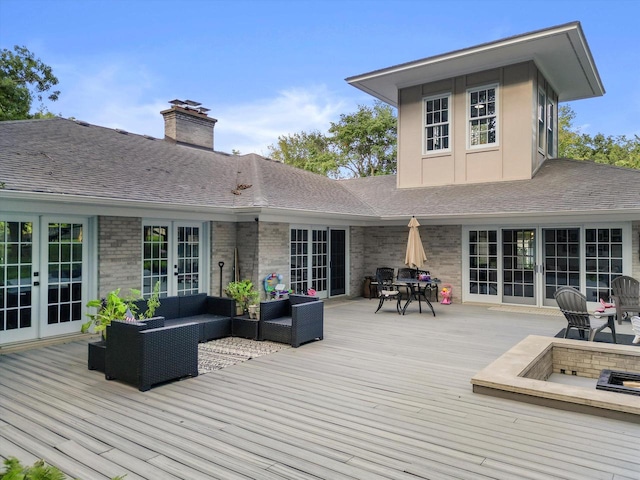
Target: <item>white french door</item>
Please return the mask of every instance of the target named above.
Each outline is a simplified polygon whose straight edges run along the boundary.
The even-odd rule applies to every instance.
[[[88,263],[88,220],[84,218],[20,216],[3,215],[0,219],[0,343],[3,344],[78,332],[84,320],[84,306],[87,302],[88,280],[85,273]]]
[[[146,298],[151,294],[156,283],[160,282],[160,296],[167,296],[196,294],[206,289],[204,273],[206,269],[205,260],[202,254],[204,250],[203,223],[177,222],[165,221],[167,222],[143,222],[143,268],[142,277],[143,281],[142,292]]]
[[[465,300],[492,303],[523,304],[538,306],[555,306],[554,292],[561,286],[572,286],[587,296],[587,302],[597,302],[609,299],[611,280],[631,270],[631,229],[629,224],[596,224],[577,226],[544,226],[476,228],[465,229],[462,240],[466,253],[463,258],[464,273],[463,292]]]

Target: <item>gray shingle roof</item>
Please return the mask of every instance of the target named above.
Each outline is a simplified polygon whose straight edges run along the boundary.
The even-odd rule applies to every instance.
[[[383,218],[410,214],[422,217],[472,216],[508,216],[556,213],[606,212],[637,212],[640,220],[640,171],[592,162],[566,159],[548,159],[531,180],[525,180],[475,184],[400,189],[396,188],[396,175],[343,180],[348,189],[368,203],[377,198],[376,211]],[[385,192],[383,197],[377,192]]]
[[[255,154],[236,156],[176,144],[135,134],[124,134],[112,129],[82,124],[62,118],[55,119],[0,122],[0,181],[5,183],[5,191],[38,192],[169,204],[173,205],[232,208],[237,207],[263,207],[359,215],[374,215],[374,211],[340,183],[331,179],[263,158]],[[237,189],[238,184],[252,185],[237,195],[231,192]]]
[[[403,218],[412,215],[427,218],[522,215],[585,212],[623,212],[640,214],[640,171],[587,162],[562,159],[547,161],[532,180],[449,186],[397,189],[395,175],[337,181],[252,154],[237,156],[190,147],[92,125],[86,125],[60,118],[55,119],[0,122],[0,181],[6,185],[0,192],[35,192],[171,205],[214,209],[265,208],[285,211],[314,212],[320,214],[367,217],[373,220]],[[252,186],[234,194],[239,184]]]

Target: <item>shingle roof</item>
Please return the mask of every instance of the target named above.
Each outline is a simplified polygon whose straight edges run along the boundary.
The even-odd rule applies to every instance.
[[[0,122],[0,181],[5,184],[1,192],[37,192],[116,200],[124,200],[178,206],[229,210],[255,208],[368,218],[372,220],[404,218],[413,215],[423,218],[494,216],[602,212],[637,213],[640,219],[640,171],[587,162],[562,159],[546,161],[532,180],[404,189],[397,189],[395,175],[337,181],[251,154],[237,156],[180,145],[165,141],[59,118],[54,119]],[[238,189],[238,185],[252,185],[245,189]]]
[[[140,135],[121,133],[115,130],[59,118],[54,119],[0,122],[0,181],[5,183],[4,191],[39,192],[169,204],[174,205],[224,208],[243,207],[264,207],[356,215],[374,215],[374,211],[340,183],[330,179],[252,154],[236,156],[180,145]],[[244,190],[237,190],[239,184],[252,185]]]
[[[406,189],[396,189],[396,175],[343,180],[348,189],[368,203],[377,198],[376,211],[383,218],[412,214],[422,218],[456,216],[470,217],[477,216],[508,216],[557,213],[622,212],[637,212],[640,219],[640,171],[592,162],[566,159],[548,159],[531,180],[510,181],[478,184],[425,187]]]

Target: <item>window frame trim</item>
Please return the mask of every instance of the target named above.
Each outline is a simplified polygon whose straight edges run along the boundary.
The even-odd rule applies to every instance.
[[[452,153],[453,137],[454,128],[453,127],[453,110],[452,105],[453,95],[451,91],[444,92],[422,96],[422,156],[431,156]],[[449,138],[449,146],[445,149],[431,150],[427,150],[427,136],[426,131],[428,126],[426,122],[426,104],[428,100],[441,99],[446,97],[448,100],[448,120],[446,123],[449,127],[448,140]],[[440,125],[444,125],[444,123],[440,123]]]
[[[488,84],[472,87],[468,87],[465,92],[466,99],[465,100],[466,144],[467,151],[473,151],[496,148],[500,146],[500,82],[496,82]],[[471,128],[470,124],[472,119],[470,113],[471,102],[470,97],[471,93],[474,92],[491,89],[491,88],[495,88],[495,135],[496,141],[493,143],[489,143],[477,145],[471,145]]]

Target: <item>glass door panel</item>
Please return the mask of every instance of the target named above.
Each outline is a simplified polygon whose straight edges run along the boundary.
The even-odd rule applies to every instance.
[[[542,249],[543,253],[542,263],[544,274],[544,295],[543,304],[547,306],[555,306],[554,292],[561,286],[572,286],[581,291],[580,278],[580,228],[558,228],[556,229],[542,229],[543,243]]]
[[[331,278],[330,292],[332,296],[346,293],[346,230],[336,230],[332,229],[330,232],[330,241],[331,260],[330,264]]]
[[[536,262],[536,229],[506,229],[502,232],[503,278],[503,299],[504,303],[536,304],[536,284],[535,280]]]
[[[5,343],[36,338],[37,332],[32,293],[35,261],[34,256],[37,251],[34,247],[34,221],[8,221],[0,218],[0,343]]]
[[[623,273],[623,232],[621,228],[585,228],[585,248],[586,296],[588,302],[599,302],[601,298],[607,302],[611,294],[610,289],[611,281]]]
[[[290,250],[290,288],[297,293],[302,293],[307,291],[308,287],[308,230],[304,229],[291,229]]]
[[[328,233],[326,228],[321,230],[312,230],[312,243],[311,247],[312,253],[312,266],[311,287],[316,291],[318,296],[323,297],[327,297],[328,283]]]
[[[169,286],[168,280],[169,230],[169,225],[157,224],[143,226],[143,271],[142,275],[143,283],[143,295],[147,298],[151,295],[157,282],[161,282],[159,291],[161,297],[167,297]]]
[[[487,298],[498,295],[498,232],[495,230],[471,230],[468,235],[469,247],[469,264],[468,268],[469,280],[468,288],[470,295],[476,295]]]
[[[83,271],[85,256],[85,249],[84,232],[86,227],[84,222],[51,222],[46,222],[46,281],[43,277],[43,286],[47,291],[45,321],[42,326],[42,336],[69,333],[78,331],[80,323],[84,320],[83,315],[84,300]]]
[[[177,240],[177,255],[176,264],[177,268],[174,273],[177,284],[176,286],[178,295],[189,295],[199,293],[200,279],[200,228],[197,226],[177,226],[176,236]]]

